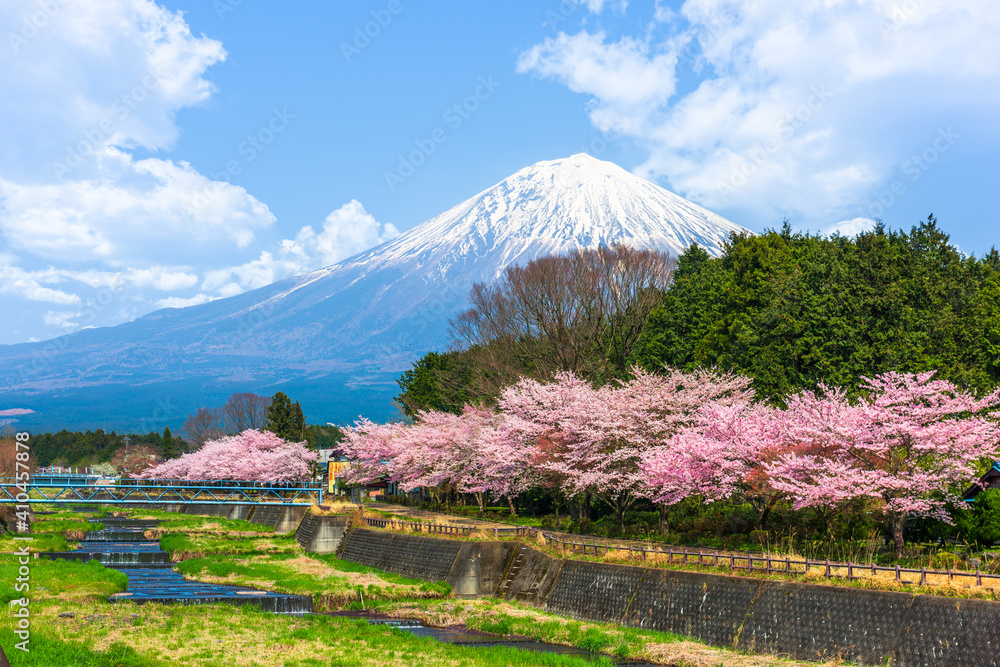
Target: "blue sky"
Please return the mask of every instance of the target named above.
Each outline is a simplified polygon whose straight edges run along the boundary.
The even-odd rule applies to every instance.
[[[582,151],[612,161],[756,231],[788,219],[800,230],[857,232],[877,217],[904,229],[933,212],[963,251],[981,254],[997,242],[1000,83],[1000,17],[990,0],[844,0],[828,3],[716,0],[661,2],[301,2],[94,0],[9,0],[0,7],[0,270],[1,344],[45,339],[87,326],[115,325],[156,309],[220,298],[337,261],[411,228],[529,164]]]

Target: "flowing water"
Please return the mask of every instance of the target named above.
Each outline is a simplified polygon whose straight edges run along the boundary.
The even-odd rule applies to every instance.
[[[145,538],[144,531],[157,525],[156,521],[108,518],[104,519],[91,519],[90,523],[104,523],[104,530],[87,532],[78,549],[73,551],[43,554],[47,558],[85,561],[96,560],[125,574],[129,581],[127,591],[112,595],[111,601],[131,600],[137,603],[150,602],[192,604],[222,603],[251,605],[276,613],[300,615],[310,613],[313,608],[311,597],[270,592],[235,586],[211,584],[185,580],[182,575],[173,571],[169,555],[160,548],[159,542]]]
[[[504,646],[535,652],[542,652],[577,657],[596,662],[602,658],[610,660],[615,665],[642,667],[656,667],[650,663],[624,659],[593,652],[578,648],[546,643],[524,638],[499,636],[472,630],[463,626],[455,626],[444,628],[431,627],[418,620],[383,618],[368,612],[334,612],[328,615],[344,617],[362,618],[375,625],[383,625],[397,628],[422,637],[429,637],[442,642],[457,645],[481,647]]]

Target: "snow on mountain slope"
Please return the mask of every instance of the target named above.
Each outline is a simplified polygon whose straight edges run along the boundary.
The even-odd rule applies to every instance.
[[[728,234],[747,230],[609,162],[582,154],[532,165],[393,240],[340,263],[236,296],[188,308],[157,311],[125,325],[79,332],[53,342],[0,347],[0,395],[37,394],[75,387],[184,381],[199,377],[214,382],[231,381],[250,386],[289,382],[336,373],[354,373],[359,383],[366,372],[398,372],[423,353],[446,347],[448,320],[465,306],[468,290],[475,281],[493,282],[506,267],[546,255],[619,242],[680,252],[695,242],[716,256]]]
[[[695,242],[716,256],[728,234],[747,230],[615,165],[582,153],[564,159],[540,162],[519,171],[508,178],[382,246],[327,270],[364,263],[370,269],[431,261],[442,276],[473,265],[480,279],[491,280],[510,264],[518,264],[543,255],[620,242],[671,250],[679,254]]]

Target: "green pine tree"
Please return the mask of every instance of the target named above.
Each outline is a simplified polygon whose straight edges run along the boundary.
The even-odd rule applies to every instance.
[[[177,444],[173,438],[169,425],[164,430],[162,438],[162,451],[164,458],[168,459],[177,457],[180,453],[178,449]]]
[[[291,415],[289,435],[285,438],[292,441],[300,442],[306,439],[306,427],[304,414],[300,404],[297,400],[292,406]]]
[[[267,410],[264,429],[288,441],[299,442],[305,440],[305,419],[301,406],[298,401],[293,404],[287,395],[282,392],[277,392],[273,397],[270,405]]]

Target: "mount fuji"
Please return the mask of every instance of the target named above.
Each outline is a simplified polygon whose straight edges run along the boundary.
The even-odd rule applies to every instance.
[[[616,243],[680,252],[695,243],[717,256],[729,234],[749,231],[609,162],[582,154],[534,164],[390,241],[337,264],[232,297],[184,308],[159,310],[120,326],[85,330],[42,343],[0,346],[0,402],[37,411],[20,419],[19,426],[150,430],[179,425],[194,408],[222,403],[231,392],[248,391],[269,394],[279,390],[301,400],[310,422],[350,422],[360,414],[376,419],[391,417],[396,377],[423,353],[448,347],[448,320],[462,310],[472,283],[495,281],[508,266],[523,264],[538,257]]]

